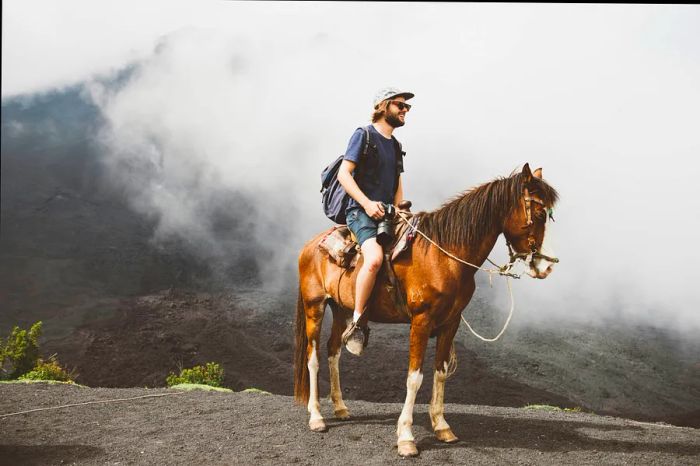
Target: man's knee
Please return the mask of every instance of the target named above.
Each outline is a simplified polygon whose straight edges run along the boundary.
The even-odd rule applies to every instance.
[[[363,267],[367,269],[371,273],[376,274],[382,265],[383,259],[383,248],[376,242],[376,238],[370,238],[364,242],[362,246],[363,262]]]

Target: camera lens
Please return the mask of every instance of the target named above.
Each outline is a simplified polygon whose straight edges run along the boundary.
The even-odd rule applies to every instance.
[[[395,213],[394,205],[390,204],[383,204],[385,212],[383,219],[379,222],[377,232],[377,242],[382,246],[386,246],[390,245],[393,238],[393,229],[392,220]]]

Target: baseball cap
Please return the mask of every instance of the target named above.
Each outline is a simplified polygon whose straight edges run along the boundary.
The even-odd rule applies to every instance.
[[[413,98],[414,94],[410,92],[404,91],[394,87],[387,87],[380,90],[375,96],[373,103],[375,107],[384,100],[399,96],[403,96],[407,100]]]

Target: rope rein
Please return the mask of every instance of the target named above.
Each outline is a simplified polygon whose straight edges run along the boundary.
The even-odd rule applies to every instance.
[[[495,269],[485,268],[477,266],[455,256],[440,246],[421,231],[417,227],[412,225],[404,216],[403,212],[397,211],[400,218],[415,232],[421,235],[429,242],[449,257],[456,261],[474,268],[485,272],[489,274],[489,283],[492,284],[491,278],[493,274],[498,274],[506,277],[506,281],[508,288],[511,303],[508,317],[501,331],[493,338],[486,338],[478,334],[465,319],[462,313],[460,313],[461,319],[474,336],[485,342],[493,342],[499,339],[503,334],[507,328],[513,314],[514,308],[514,302],[511,285],[509,278],[520,278],[520,276],[510,272],[513,262],[501,267],[500,267],[488,258],[487,259],[490,263],[499,268]]]
[[[0,419],[6,418],[12,416],[35,412],[79,406],[84,405],[106,403],[135,400],[137,399],[158,397],[180,395],[187,392],[181,392],[160,394],[146,395],[129,398],[125,398],[104,400],[99,400],[80,403],[70,404],[50,407],[40,408],[0,415]]]

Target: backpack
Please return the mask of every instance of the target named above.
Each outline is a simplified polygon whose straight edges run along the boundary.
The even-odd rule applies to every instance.
[[[337,179],[339,168],[344,158],[344,153],[323,170],[321,174],[321,185],[322,201],[324,212],[329,219],[338,224],[346,224],[346,219],[345,213],[350,197]],[[362,127],[364,134],[364,144],[358,165],[355,171],[357,177],[357,172],[361,170],[362,162],[367,156],[371,146],[376,151],[376,146],[371,143],[368,127]],[[401,144],[397,139],[392,136],[398,150],[399,158],[397,158],[397,164],[402,166],[402,157],[406,154],[402,150]],[[397,178],[398,180],[399,171],[397,166]]]

